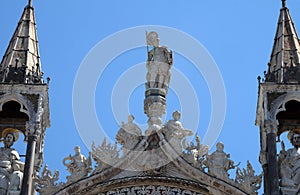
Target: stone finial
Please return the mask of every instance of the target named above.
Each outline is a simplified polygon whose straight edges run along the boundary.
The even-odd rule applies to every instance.
[[[235,181],[240,184],[243,189],[248,192],[252,194],[257,194],[257,190],[259,190],[261,186],[263,173],[262,175],[262,173],[259,175],[255,175],[255,172],[250,162],[248,160],[247,163],[247,168],[245,169],[241,169],[238,167],[236,171],[236,177]]]
[[[104,139],[101,145],[97,146],[95,146],[94,142],[92,145],[92,156],[94,160],[96,163],[96,167],[95,172],[99,172],[108,167],[114,164],[119,161],[120,157],[120,152],[117,147],[117,143],[112,144],[106,142],[106,139]]]
[[[286,7],[286,0],[282,0],[282,7]]]
[[[32,0],[28,0],[28,6],[32,7]]]
[[[54,173],[50,170],[49,171],[48,166],[47,163],[44,167],[42,172],[41,175],[37,175],[35,179],[36,184],[36,188],[37,190],[41,195],[46,194],[53,194],[61,188],[63,187],[63,184],[61,183],[57,183],[57,182],[59,179],[59,171],[55,170]]]
[[[200,139],[200,138],[197,134],[196,137],[196,144],[193,143],[195,142],[186,143],[184,140],[184,147],[185,151],[183,153],[183,157],[190,163],[201,170],[202,171],[204,171],[205,166],[204,164],[205,158],[208,154],[209,147],[210,146],[201,144]]]

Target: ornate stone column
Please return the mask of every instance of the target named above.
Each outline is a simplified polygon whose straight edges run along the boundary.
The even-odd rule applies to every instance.
[[[277,147],[276,143],[277,129],[277,121],[275,120],[266,120],[264,125],[265,127],[267,147],[267,165],[264,169],[264,176],[266,191],[268,195],[279,195],[279,179],[278,174],[277,153]]]
[[[34,166],[35,152],[37,140],[40,133],[40,123],[28,122],[26,124],[26,134],[27,144],[26,155],[24,173],[21,192],[22,195],[29,195],[33,194],[33,190]]]

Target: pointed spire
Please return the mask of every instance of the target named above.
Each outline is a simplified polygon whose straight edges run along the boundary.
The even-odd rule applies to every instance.
[[[268,73],[266,75],[266,81],[281,83],[298,82],[300,83],[300,45],[298,36],[288,8],[286,6],[286,0],[282,0],[282,7],[280,11],[280,14],[276,33],[270,61],[268,65],[269,67]]]
[[[16,29],[10,41],[1,63],[0,66],[0,82],[15,83],[42,83],[42,74],[41,70],[39,53],[35,19],[34,12],[32,5],[32,0],[28,0],[28,4],[24,9],[24,11],[20,19]]]

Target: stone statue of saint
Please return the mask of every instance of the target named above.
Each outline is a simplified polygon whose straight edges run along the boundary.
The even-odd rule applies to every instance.
[[[290,131],[288,135],[288,139],[289,139],[294,148],[288,149],[286,152],[284,143],[282,141],[282,149],[279,154],[278,159],[279,174],[281,191],[284,193],[297,193],[297,195],[300,191],[300,132],[295,130],[296,131]]]
[[[128,121],[127,124],[122,124],[122,128],[127,132],[134,135],[138,136],[142,136],[142,132],[140,128],[133,122],[135,118],[134,116],[130,114],[128,117]]]
[[[186,142],[186,138],[187,136],[191,136],[193,135],[193,131],[191,130],[185,129],[180,121],[181,114],[179,111],[175,111],[172,115],[173,119],[168,121],[164,126],[163,125],[162,131],[168,141],[177,152],[182,152],[183,147]]]
[[[224,145],[222,142],[218,142],[216,146],[216,151],[206,157],[207,159],[205,163],[208,168],[208,172],[210,175],[218,177],[218,178],[226,180],[230,178],[229,177],[228,170],[230,169],[234,169],[234,168],[239,165],[234,165],[234,162],[230,159],[230,155],[225,153],[224,150]]]
[[[128,117],[128,121],[126,124],[123,122],[122,121],[121,127],[118,132],[116,136],[116,140],[121,144],[122,144],[124,148],[122,149],[131,149],[137,144],[140,139],[140,136],[142,136],[142,132],[140,128],[134,123],[134,119],[135,119],[133,115],[129,115]]]
[[[20,158],[18,152],[14,149],[12,147],[15,141],[17,141],[19,136],[18,131],[18,130],[12,128],[8,128],[3,130],[2,135],[2,140],[5,146],[0,148],[0,194],[19,194],[21,189],[22,178],[23,178],[24,163],[20,161]]]
[[[155,32],[149,32],[151,33],[147,33],[146,37],[147,41],[147,45],[153,46],[152,50],[148,51],[148,55],[147,66],[148,72],[146,77],[147,81],[147,89],[152,88],[162,88],[166,90],[167,91],[170,80],[171,75],[170,73],[170,69],[173,62],[172,50],[170,52],[166,46],[159,46],[159,38],[157,33]]]
[[[171,130],[173,132],[173,136],[175,136],[179,139],[181,140],[187,136],[192,136],[194,131],[185,129],[184,128],[182,124],[179,120],[180,120],[181,114],[179,111],[176,111],[172,113],[173,120],[169,120],[166,124],[167,129]]]
[[[63,159],[63,163],[67,168],[71,175],[67,177],[68,182],[72,182],[76,181],[81,178],[87,176],[90,171],[91,173],[92,168],[91,167],[91,153],[89,153],[89,157],[87,158],[83,155],[80,152],[80,148],[79,146],[75,146],[74,151],[75,151],[75,155],[70,155],[67,157]]]

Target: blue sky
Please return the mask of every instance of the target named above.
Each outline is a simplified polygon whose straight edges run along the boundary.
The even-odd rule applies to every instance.
[[[281,0],[264,0],[240,1],[236,0],[220,1],[215,0],[205,1],[192,0],[188,1],[161,1],[157,0],[149,1],[134,0],[130,1],[69,0],[33,1],[37,24],[42,67],[46,77],[51,77],[49,96],[50,98],[51,128],[47,129],[45,144],[45,161],[51,169],[58,169],[61,173],[61,180],[65,180],[66,169],[62,164],[62,159],[72,153],[75,145],[82,146],[82,151],[86,156],[89,151],[80,137],[73,118],[72,101],[72,92],[75,78],[81,63],[92,48],[106,37],[121,30],[143,25],[159,25],[174,28],[189,34],[200,42],[209,52],[218,66],[223,79],[226,90],[226,101],[227,109],[223,128],[218,140],[225,144],[225,151],[231,154],[231,158],[237,162],[242,162],[242,167],[246,166],[246,160],[250,160],[256,170],[261,171],[258,161],[259,145],[259,129],[254,125],[257,97],[257,76],[262,75],[267,66],[272,47],[281,4]],[[116,58],[111,62],[98,82],[95,94],[95,104],[99,121],[103,126],[108,135],[113,139],[119,127],[110,107],[112,88],[119,77],[131,67],[146,60],[146,48],[137,48],[124,53]],[[185,58],[175,55],[174,67],[182,72],[191,82],[199,99],[200,116],[199,129],[192,129],[203,136],[210,120],[211,100],[208,87],[200,73],[196,73],[193,64]],[[7,0],[1,2],[0,23],[0,51],[3,55],[23,10],[27,0]],[[137,123],[144,124],[147,119],[143,113],[144,86],[136,86],[129,101],[123,104],[129,104],[129,112],[135,115]],[[300,1],[288,0],[287,3],[297,30],[300,31],[300,16],[297,9],[300,5]],[[171,89],[168,99],[168,110],[166,119],[170,119],[172,111],[180,108],[180,99]],[[161,38],[161,45],[169,44]],[[194,113],[187,113],[186,118],[191,117]],[[117,43],[109,47],[119,48]],[[127,113],[122,113],[125,122]],[[135,37],[128,37],[129,41]],[[190,127],[182,121],[184,126]]]

